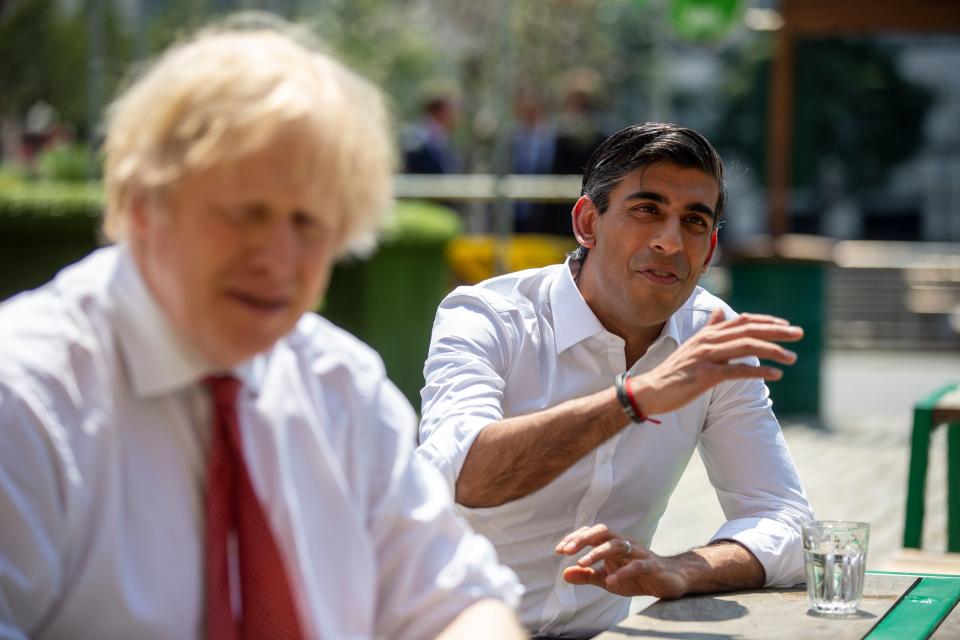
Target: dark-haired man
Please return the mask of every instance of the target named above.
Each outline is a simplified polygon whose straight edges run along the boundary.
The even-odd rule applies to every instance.
[[[697,132],[667,124],[644,124],[626,128],[602,142],[589,161],[571,219],[580,248],[565,264],[510,274],[452,292],[439,307],[426,366],[419,454],[434,463],[447,478],[468,521],[496,544],[501,560],[516,571],[527,588],[521,608],[522,621],[536,636],[587,637],[625,617],[632,594],[676,598],[688,593],[795,584],[803,579],[799,527],[813,516],[778,425],[763,380],[779,379],[781,371],[758,363],[758,358],[790,365],[796,356],[775,342],[800,340],[803,331],[778,318],[746,314],[738,316],[725,304],[696,285],[712,258],[725,202],[722,162],[713,147]],[[669,497],[695,448],[699,449],[728,521],[706,546],[672,557],[661,557],[647,549]]]

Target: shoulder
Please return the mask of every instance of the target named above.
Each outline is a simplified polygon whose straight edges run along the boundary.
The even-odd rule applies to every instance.
[[[312,375],[336,375],[345,376],[351,380],[355,389],[364,390],[386,377],[385,367],[381,358],[373,349],[351,334],[316,313],[307,313],[302,316],[293,331],[287,336],[286,341],[296,354],[298,359],[305,364]]]
[[[63,270],[50,282],[37,289],[22,293],[0,304],[0,379],[15,388],[31,385],[39,388],[64,387],[91,368],[109,345],[111,335],[107,286],[111,274],[116,267],[117,255],[113,249],[107,248],[96,252]]]
[[[39,491],[44,478],[57,478],[61,481],[59,497],[86,490],[88,485],[77,481],[78,475],[99,468],[98,457],[104,449],[93,444],[105,432],[91,427],[103,414],[105,404],[109,402],[113,359],[109,308],[105,290],[116,259],[111,250],[101,250],[60,272],[53,281],[35,290],[23,293],[0,305],[0,438],[6,445],[0,445],[1,467],[21,469],[21,475]]]
[[[428,359],[451,350],[458,352],[469,352],[491,360],[496,370],[503,371],[520,345],[544,323],[549,324],[550,310],[550,287],[564,265],[554,265],[546,268],[525,270],[490,279],[473,286],[458,287],[443,300],[438,309],[433,329]]]
[[[486,280],[476,285],[458,287],[445,298],[440,306],[440,311],[463,307],[485,309],[492,313],[506,316],[518,314],[524,316],[535,315],[549,299],[549,288],[554,280],[566,265],[560,264],[536,269],[529,269],[511,273]]]

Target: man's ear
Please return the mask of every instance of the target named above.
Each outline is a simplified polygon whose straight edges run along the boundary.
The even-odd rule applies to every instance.
[[[718,228],[714,228],[710,237],[710,247],[701,270],[701,274],[706,273],[708,269],[717,246],[718,240]]]
[[[145,191],[141,189],[136,189],[129,199],[129,212],[128,231],[132,238],[142,237],[146,232],[149,225],[150,207],[150,201]]]
[[[596,226],[599,215],[597,208],[591,199],[587,196],[583,194],[577,201],[573,207],[571,214],[574,234],[579,244],[588,249],[592,249],[596,243]]]

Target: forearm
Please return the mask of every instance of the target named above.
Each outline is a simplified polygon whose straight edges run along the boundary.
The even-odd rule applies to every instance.
[[[514,613],[505,605],[497,600],[489,599],[478,601],[464,610],[437,636],[438,640],[447,640],[501,638],[507,640],[523,640],[529,637],[522,628]]]
[[[765,581],[765,571],[762,565],[751,552],[739,543],[728,540],[723,540],[670,558],[676,565],[684,579],[685,589],[683,594],[711,593],[763,587]]]
[[[617,399],[613,387],[591,395],[565,402],[542,411],[499,421],[484,428],[471,446],[456,483],[456,502],[468,507],[492,507],[520,498],[545,486],[580,459],[630,423]]]

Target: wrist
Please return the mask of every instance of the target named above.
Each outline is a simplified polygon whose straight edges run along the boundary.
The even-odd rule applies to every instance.
[[[656,581],[656,586],[647,595],[653,595],[659,598],[668,599],[677,599],[696,591],[694,587],[697,583],[698,575],[702,568],[696,560],[690,557],[690,551],[674,556],[659,556],[659,571],[660,579]]]
[[[703,581],[705,571],[709,572],[710,570],[701,557],[693,551],[689,551],[670,558],[673,563],[678,578],[680,593],[678,598],[698,591],[695,586],[699,584]]]
[[[633,414],[637,417],[634,421],[639,423],[648,421],[656,424],[660,424],[659,420],[651,418],[648,409],[654,390],[644,375],[639,376],[626,376],[623,381],[623,387],[625,399],[629,404],[631,410],[627,414]]]

